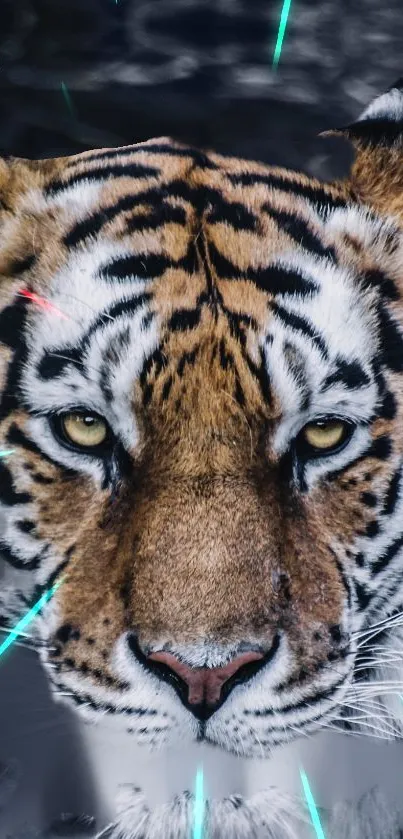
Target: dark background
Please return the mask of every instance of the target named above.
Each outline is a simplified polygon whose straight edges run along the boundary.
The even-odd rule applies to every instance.
[[[165,134],[204,147],[304,170],[327,178],[344,171],[350,155],[341,141],[317,139],[318,131],[354,120],[373,97],[387,89],[402,73],[403,16],[399,0],[293,0],[278,70],[271,69],[282,0],[53,0],[0,0],[0,153],[31,157],[42,157],[79,152],[88,148],[126,144]]]
[[[32,158],[72,154],[91,148],[127,144],[166,134],[185,142],[304,171],[322,178],[338,177],[347,171],[352,153],[341,140],[317,138],[320,131],[348,123],[358,117],[367,104],[403,74],[403,8],[400,0],[293,0],[278,70],[271,68],[283,0],[62,0],[0,0],[0,153]],[[27,839],[37,835],[33,824],[46,826],[63,810],[96,812],[97,806],[80,739],[69,714],[50,703],[45,679],[33,652],[14,648],[2,661],[0,688],[0,839],[12,835]],[[3,810],[7,795],[13,791],[10,806]]]

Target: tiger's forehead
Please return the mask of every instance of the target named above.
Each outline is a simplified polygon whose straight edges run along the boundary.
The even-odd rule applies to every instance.
[[[285,414],[300,410],[304,390],[323,391],[318,411],[333,398],[323,384],[330,375],[340,387],[348,380],[347,357],[362,384],[368,384],[371,363],[377,347],[376,322],[369,293],[358,288],[356,268],[346,263],[342,240],[346,227],[366,225],[365,213],[350,207],[340,188],[325,186],[305,176],[251,163],[204,154],[161,140],[121,149],[87,153],[59,163],[46,183],[28,193],[22,210],[25,220],[31,213],[35,251],[29,269],[29,283],[67,316],[63,320],[50,312],[31,313],[37,324],[29,333],[30,364],[24,382],[39,410],[78,402],[82,392],[88,409],[101,410],[100,399],[129,407],[134,381],[142,377],[161,351],[183,367],[198,345],[211,343],[227,361],[233,349],[221,343],[225,339],[237,345],[253,376],[259,378],[259,369],[267,375]],[[357,410],[367,410],[357,395]]]

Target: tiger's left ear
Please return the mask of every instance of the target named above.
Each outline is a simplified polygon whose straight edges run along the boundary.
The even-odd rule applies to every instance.
[[[350,140],[355,148],[356,156],[347,184],[358,199],[381,213],[392,214],[398,217],[403,225],[403,78],[401,78],[385,93],[376,98],[365,110],[356,122],[343,128],[324,132],[321,136],[342,136]]]

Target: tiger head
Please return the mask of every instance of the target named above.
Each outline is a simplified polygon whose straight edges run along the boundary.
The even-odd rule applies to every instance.
[[[352,695],[377,677],[383,659],[373,651],[385,645],[403,607],[403,387],[403,175],[402,163],[403,89],[398,85],[380,98],[344,133],[356,147],[356,157],[349,179],[328,185],[298,173],[191,149],[164,138],[131,146],[36,162],[11,158],[0,162],[0,450],[0,503],[6,518],[1,547],[6,566],[0,604],[10,623],[42,598],[36,640],[55,695],[91,718],[125,728],[134,739],[151,747],[202,740],[246,756],[260,755],[295,736],[352,718]]]

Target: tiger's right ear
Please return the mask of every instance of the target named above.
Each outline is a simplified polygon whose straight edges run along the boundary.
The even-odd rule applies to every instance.
[[[324,132],[321,136],[344,136],[355,146],[356,156],[347,184],[359,200],[384,214],[394,214],[403,223],[403,78],[401,78],[385,93],[379,96],[366,108],[357,121],[343,128]]]

